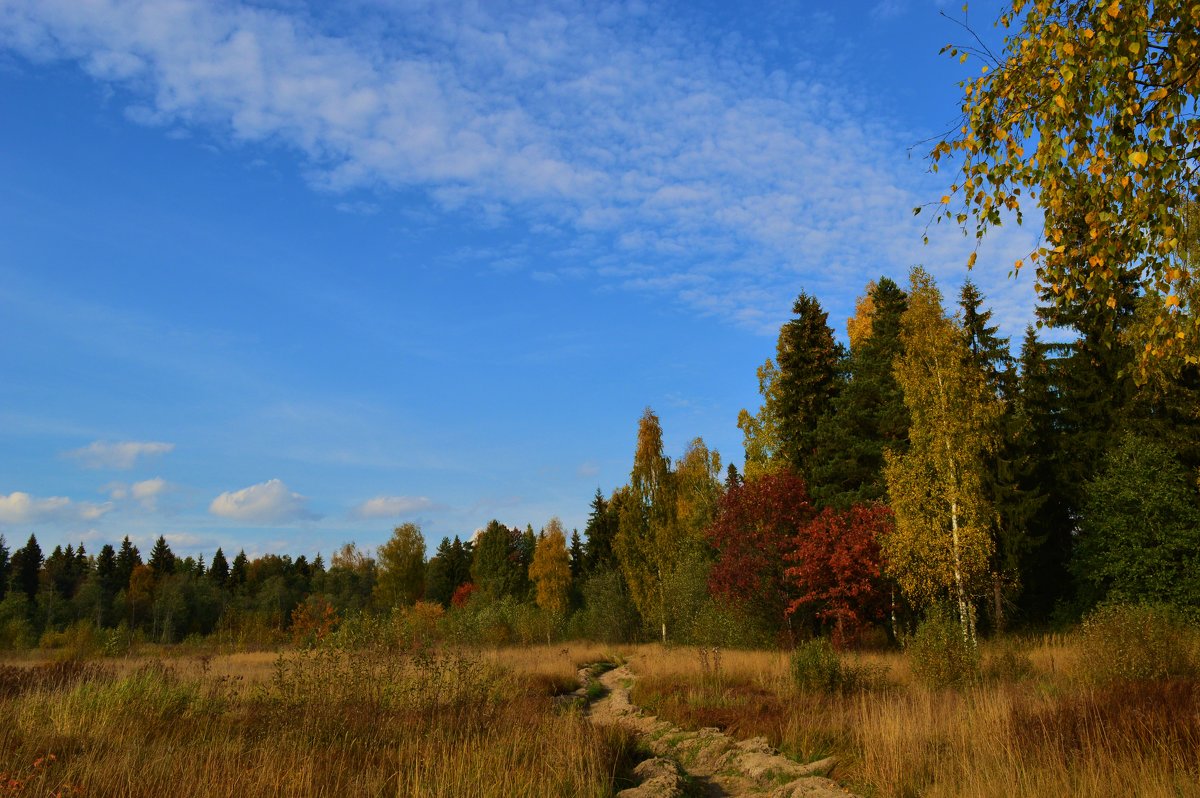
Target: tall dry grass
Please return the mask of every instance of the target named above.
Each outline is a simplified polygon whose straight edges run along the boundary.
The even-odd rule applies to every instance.
[[[867,675],[866,688],[829,694],[797,689],[789,675],[787,656],[772,652],[720,652],[720,673],[713,674],[712,653],[686,648],[643,647],[631,652],[631,662],[643,677],[634,689],[634,700],[686,727],[718,726],[739,737],[763,735],[791,756],[809,760],[835,754],[841,760],[833,776],[862,794],[877,796],[964,796],[968,798],[1158,796],[1200,796],[1200,681],[1193,679],[1100,683],[1089,675],[1090,664],[1075,637],[1057,636],[1021,644],[1013,641],[984,645],[982,677],[963,690],[930,688],[916,680],[905,656],[898,653],[849,654],[848,665]]]
[[[277,795],[298,796],[384,795],[483,798],[494,796],[612,795],[615,777],[632,754],[632,741],[618,730],[593,728],[579,713],[558,709],[537,679],[525,677],[495,659],[457,651],[322,650],[230,661],[218,657],[177,662],[104,665],[63,663],[0,670],[0,794],[157,796],[182,794],[205,796]]]

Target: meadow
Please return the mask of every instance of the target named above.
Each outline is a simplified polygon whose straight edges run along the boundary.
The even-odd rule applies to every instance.
[[[1090,648],[1078,635],[1051,635],[1025,640],[1011,639],[982,645],[979,677],[959,686],[932,686],[912,672],[911,658],[900,652],[860,653],[841,658],[843,685],[824,690],[798,687],[792,660],[787,653],[680,649],[666,653],[644,648],[631,652],[630,665],[641,677],[631,693],[635,703],[686,728],[717,727],[739,738],[765,736],[772,745],[801,762],[837,757],[832,777],[860,795],[905,798],[912,796],[960,796],[968,798],[1143,796],[1147,798],[1200,796],[1200,682],[1194,676],[1127,680],[1103,678],[1106,665],[1085,660]]]
[[[836,652],[819,640],[791,652],[650,644],[609,646],[582,642],[496,647],[453,646],[442,642],[338,636],[315,647],[267,651],[230,651],[211,646],[142,646],[122,657],[79,660],[54,652],[28,652],[0,667],[0,795],[205,795],[609,796],[630,785],[631,767],[647,754],[633,734],[620,728],[596,726],[572,702],[554,698],[575,689],[579,667],[594,662],[625,662],[635,675],[633,702],[685,729],[716,727],[741,740],[764,735],[772,745],[801,762],[836,757],[831,777],[861,797],[962,796],[973,798],[1024,796],[1200,796],[1200,655],[1195,628],[1135,615],[1099,627],[1058,634],[985,641],[965,678],[955,682],[916,649]]]
[[[558,708],[551,694],[564,686],[574,687],[574,663],[557,649],[552,657],[526,659],[527,652],[493,654],[445,650],[404,651],[385,648],[340,649],[332,647],[305,651],[129,657],[114,661],[23,663],[0,667],[0,768],[0,795],[238,795],[319,796],[323,795],[488,796],[612,795],[633,753],[632,740],[618,729],[593,727],[577,712]]]

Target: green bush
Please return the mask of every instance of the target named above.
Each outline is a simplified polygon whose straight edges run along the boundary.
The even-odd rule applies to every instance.
[[[0,604],[0,649],[24,649],[32,647],[37,641],[36,631],[29,619],[30,605],[24,594],[11,590]]]
[[[802,690],[825,692],[835,692],[840,690],[843,677],[840,657],[826,638],[818,638],[800,644],[791,655],[790,668],[793,681],[798,688]]]
[[[870,688],[880,676],[864,665],[857,665],[844,661],[827,638],[817,638],[800,644],[793,652],[790,659],[790,671],[794,685],[800,690],[827,693],[848,692]]]
[[[706,598],[701,603],[692,620],[687,637],[690,644],[745,649],[770,647],[773,641],[773,634],[762,621],[734,607]]]
[[[960,686],[977,679],[980,674],[980,657],[978,647],[974,642],[964,639],[960,622],[953,611],[940,607],[933,610],[919,626],[907,645],[907,651],[913,673],[919,680],[933,687]]]
[[[78,621],[60,632],[49,630],[44,633],[39,640],[38,647],[45,650],[54,650],[54,659],[61,660],[86,659],[102,653],[103,641],[91,623],[86,621]]]
[[[1196,629],[1178,609],[1164,604],[1103,605],[1084,620],[1081,633],[1080,673],[1088,681],[1105,683],[1200,676],[1200,637]]]
[[[1085,485],[1085,505],[1071,563],[1083,600],[1090,604],[1103,602],[1126,603],[1171,603],[1181,606],[1200,607],[1200,513],[1196,506],[1194,475],[1182,464],[1167,445],[1129,433],[1106,455],[1097,476]]]
[[[583,608],[572,615],[567,628],[567,636],[576,639],[586,639],[610,643],[624,643],[638,640],[641,621],[620,573],[614,570],[605,570],[594,573],[585,580],[582,587]]]

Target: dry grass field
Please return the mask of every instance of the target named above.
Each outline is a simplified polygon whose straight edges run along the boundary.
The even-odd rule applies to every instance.
[[[387,795],[465,797],[505,796],[612,795],[615,777],[633,751],[629,737],[618,730],[593,728],[578,712],[564,712],[552,702],[549,677],[572,668],[558,649],[558,658],[520,653],[329,651],[184,657],[161,660],[138,657],[116,662],[0,665],[0,795],[244,796]],[[528,658],[530,666],[524,674],[503,663]]]
[[[685,728],[718,727],[739,739],[762,735],[784,752],[805,762],[836,755],[834,777],[861,796],[1003,798],[1018,796],[1200,796],[1200,682],[1194,677],[1100,683],[1088,676],[1092,657],[1074,635],[983,644],[981,677],[959,688],[934,689],[915,676],[909,655],[893,652],[842,655],[842,666],[856,677],[844,690],[799,689],[788,653],[581,643],[471,650],[379,648],[208,654],[177,649],[89,662],[40,662],[29,656],[0,670],[0,795],[200,795],[609,796],[638,755],[636,740],[616,729],[594,727],[580,714],[556,705],[551,696],[574,689],[579,666],[596,661],[626,661],[638,678],[632,694],[635,702]]]
[[[849,664],[863,676],[862,689],[828,692],[799,690],[790,675],[788,656],[778,652],[745,652],[643,647],[629,652],[630,665],[642,676],[633,691],[633,701],[685,727],[715,726],[742,738],[761,735],[785,752],[805,762],[832,755],[840,759],[833,777],[865,796],[961,796],[971,798],[1144,796],[1150,798],[1200,796],[1200,684],[1194,678],[1097,685],[1085,677],[1078,646],[1069,638],[1049,637],[1020,648],[1011,642],[983,646],[983,679],[960,689],[933,689],[914,679],[907,657],[898,653],[848,655]]]

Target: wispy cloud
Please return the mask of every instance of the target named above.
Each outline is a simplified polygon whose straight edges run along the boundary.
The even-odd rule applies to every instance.
[[[317,518],[308,508],[307,498],[292,491],[278,478],[238,490],[222,493],[211,502],[209,510],[213,515],[238,521],[270,524]]]
[[[402,517],[429,510],[440,509],[440,505],[427,497],[393,496],[377,496],[362,503],[355,508],[354,514],[358,517],[366,519],[377,518]]]
[[[61,496],[38,498],[20,490],[7,495],[0,494],[0,522],[11,523],[31,523],[56,520],[82,520],[89,521],[97,519],[111,510],[111,503],[76,502],[66,497]]]
[[[69,457],[79,460],[85,467],[96,469],[104,469],[127,470],[133,468],[140,459],[167,454],[174,450],[174,444],[161,442],[127,441],[116,442],[96,441],[84,447],[65,453]]]
[[[120,501],[130,499],[140,504],[143,509],[151,512],[156,510],[158,498],[172,487],[162,476],[129,484],[118,482],[109,483],[102,488],[113,500]]]
[[[90,5],[68,0],[9,0],[0,12],[0,44],[35,60],[71,60],[102,82],[127,89],[130,119],[142,124],[204,129],[235,142],[281,144],[300,155],[315,186],[329,190],[423,190],[442,211],[466,210],[484,225],[517,219],[542,232],[545,246],[572,252],[564,267],[631,290],[661,294],[740,326],[773,333],[801,284],[813,293],[849,293],[882,270],[898,276],[916,260],[939,272],[936,253],[910,245],[920,240],[920,225],[908,211],[922,200],[920,169],[905,161],[903,137],[848,80],[800,58],[790,71],[767,67],[753,45],[698,37],[675,9],[619,3],[600,8],[572,0],[503,8],[499,3],[359,3],[353,13],[316,16],[296,6],[214,4],[200,0],[115,0]],[[903,8],[899,0],[881,0],[872,13],[885,16]],[[369,212],[375,204],[347,200],[335,206],[350,212]],[[552,281],[555,272],[534,265],[531,278]],[[956,247],[951,269],[963,264]]]

